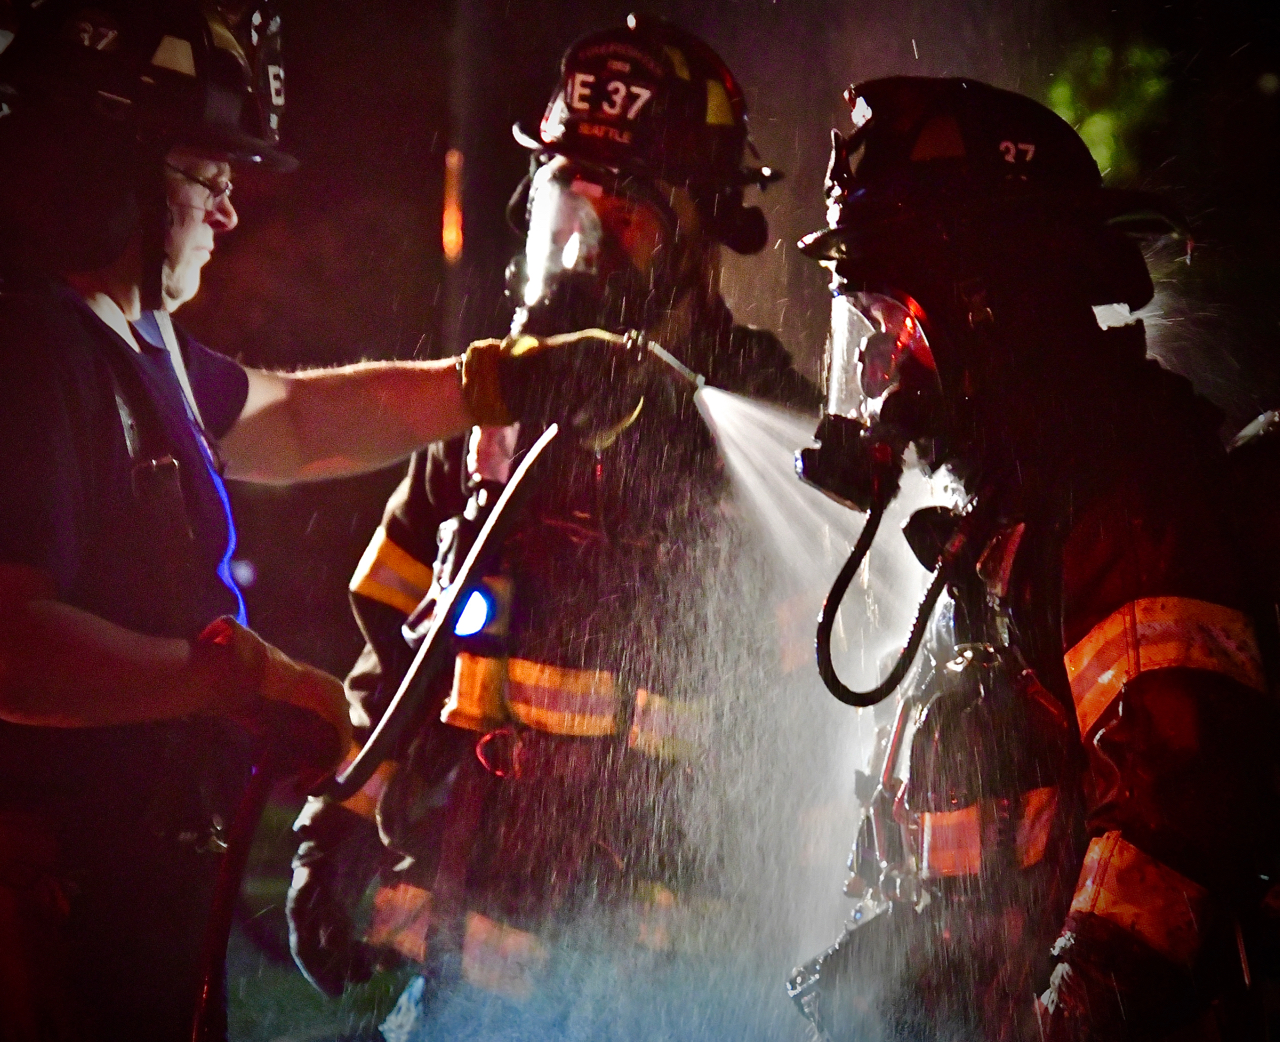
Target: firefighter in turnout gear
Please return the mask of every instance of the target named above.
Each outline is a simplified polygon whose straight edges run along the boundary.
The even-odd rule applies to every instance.
[[[496,567],[462,615],[453,670],[420,726],[356,797],[342,804],[312,801],[296,824],[301,838],[289,904],[295,958],[313,981],[331,995],[367,973],[377,945],[434,965],[456,951],[467,982],[506,996],[526,993],[546,959],[545,935],[586,907],[637,901],[662,914],[692,870],[677,822],[678,789],[701,740],[698,697],[679,670],[706,558],[727,488],[712,438],[694,407],[694,382],[660,365],[621,411],[573,418],[531,475],[533,487]],[[508,343],[582,329],[637,330],[715,386],[815,410],[818,398],[772,334],[736,325],[718,290],[720,246],[751,254],[765,244],[764,216],[743,204],[744,190],[778,175],[743,163],[751,149],[741,91],[729,70],[704,42],[665,22],[632,17],[626,26],[585,37],[569,49],[536,140],[517,128],[517,139],[533,150],[531,174],[513,198],[509,214],[525,234],[525,249],[508,270],[516,310]],[[369,643],[347,682],[365,729],[377,723],[414,653],[405,636],[421,630],[512,468],[546,425],[527,418],[516,427],[476,428],[466,440],[440,444],[415,458],[351,582],[353,606]],[[379,867],[384,869],[367,940],[354,938],[348,911]],[[641,918],[642,942],[661,947],[665,927]],[[411,1029],[391,1027],[403,1009],[382,1030],[407,1039]]]
[[[1258,1037],[1259,911],[1271,876],[1269,743],[1274,732],[1256,629],[1258,594],[1237,553],[1227,459],[1216,433],[1221,416],[1186,383],[1147,357],[1141,321],[1104,327],[1099,314],[1135,312],[1152,298],[1152,285],[1136,237],[1182,231],[1180,219],[1154,197],[1105,189],[1087,148],[1066,124],[1034,101],[966,79],[891,78],[849,88],[853,134],[835,134],[827,187],[830,225],[801,244],[832,272],[834,297],[826,414],[813,447],[797,454],[800,475],[869,518],[819,622],[819,666],[830,690],[849,705],[875,705],[901,682],[917,649],[926,649],[893,723],[883,726],[872,773],[859,784],[866,819],[850,860],[854,913],[837,945],[792,973],[787,989],[821,1038],[964,1037],[1067,1040]],[[896,488],[908,447],[928,467],[949,467],[969,497],[963,509],[920,511],[906,527],[909,543],[936,577],[897,669],[875,691],[854,692],[841,681],[829,655],[830,622]]]

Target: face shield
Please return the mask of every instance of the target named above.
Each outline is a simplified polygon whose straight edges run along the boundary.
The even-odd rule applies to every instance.
[[[529,314],[554,312],[553,324],[566,328],[595,325],[610,328],[643,328],[651,300],[659,299],[675,241],[676,220],[672,211],[651,186],[571,162],[559,156],[536,172],[530,189],[523,286],[519,287],[515,303]],[[528,333],[544,330],[526,327]]]
[[[897,392],[934,399],[941,394],[936,365],[917,312],[895,298],[877,293],[858,292],[833,298],[828,366],[827,413],[856,420],[870,428],[889,418],[885,413],[886,404]]]

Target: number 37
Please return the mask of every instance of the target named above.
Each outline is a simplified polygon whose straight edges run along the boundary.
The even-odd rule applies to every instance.
[[[619,80],[613,80],[605,84],[609,99],[601,103],[601,110],[607,115],[615,117],[622,114],[625,105],[627,120],[634,120],[652,95],[652,91],[646,88],[627,84]],[[570,107],[579,111],[589,110],[590,106],[591,87],[596,81],[596,75],[585,73],[576,73],[573,78],[570,94]]]

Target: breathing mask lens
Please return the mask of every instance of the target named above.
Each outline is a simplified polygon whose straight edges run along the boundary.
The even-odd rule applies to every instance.
[[[936,366],[918,316],[902,302],[882,294],[859,292],[833,298],[828,375],[828,413],[858,420],[869,426],[878,420],[886,400],[905,383],[919,382],[923,386],[937,384]]]
[[[657,200],[623,190],[621,183],[611,184],[612,175],[583,168],[561,157],[546,164],[534,176],[530,191],[529,224],[525,248],[526,280],[520,301],[528,308],[551,299],[558,282],[567,277],[588,278],[603,284],[617,276],[647,275],[657,264],[664,247],[673,240],[672,224]]]

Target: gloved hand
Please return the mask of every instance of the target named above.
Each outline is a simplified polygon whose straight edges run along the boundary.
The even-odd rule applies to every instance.
[[[212,622],[197,639],[196,654],[218,657],[216,664],[231,689],[225,715],[241,723],[266,742],[276,758],[272,766],[289,775],[309,774],[317,780],[337,765],[352,743],[352,730],[342,682],[320,670],[295,661],[228,616]]]
[[[464,356],[461,365],[463,398],[472,416],[480,426],[504,426],[529,416],[531,411],[548,420],[568,419],[578,428],[601,429],[616,425],[638,410],[648,356],[639,337],[621,335],[598,329],[591,329],[545,337],[524,336],[472,342]]]
[[[1112,923],[1095,915],[1072,913],[1052,952],[1057,961],[1049,987],[1037,1000],[1041,1038],[1048,1042],[1120,1042],[1164,1039],[1178,1029],[1190,1029],[1203,1013],[1190,971],[1167,960]],[[1199,1037],[1192,1029],[1184,1036],[1189,1039]]]
[[[286,904],[291,954],[302,973],[316,988],[333,998],[341,995],[346,984],[368,981],[374,966],[374,949],[353,936],[353,927],[347,908],[356,903],[376,872],[384,852],[375,824],[339,805],[311,797],[293,826],[301,841],[292,863],[293,873]]]

